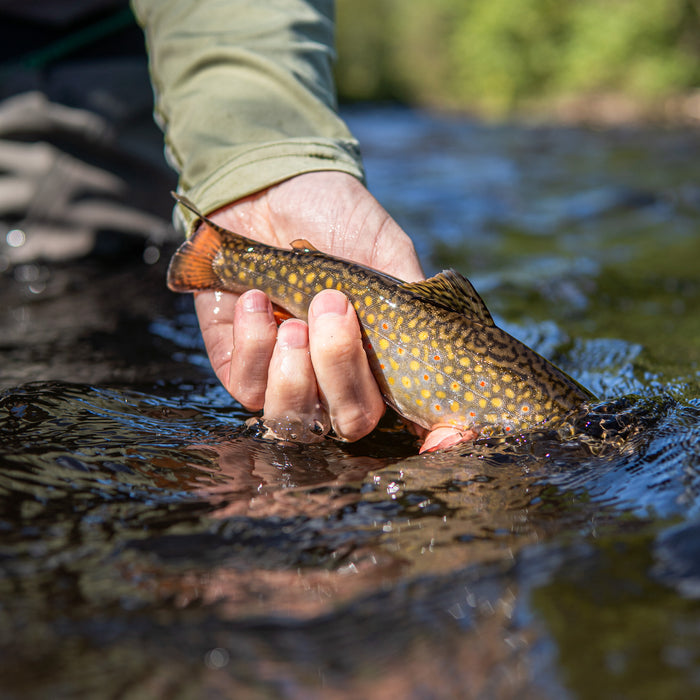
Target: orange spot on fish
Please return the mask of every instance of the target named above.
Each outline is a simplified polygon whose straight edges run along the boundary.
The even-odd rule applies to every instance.
[[[485,387],[486,386],[486,382],[482,380],[482,381],[479,382],[479,384],[481,387]]]
[[[525,412],[529,411],[529,407],[527,406],[523,406],[521,410],[524,412]]]
[[[436,355],[433,356],[434,361],[440,361],[440,356],[436,354]]]
[[[387,323],[383,323],[382,325],[382,329],[385,330],[389,329],[388,328],[388,324]]]
[[[475,412],[471,411],[469,414],[469,416],[473,418],[476,415]]]
[[[398,349],[397,347],[397,353],[400,355],[402,355],[404,351],[403,348],[399,347]]]
[[[429,379],[429,375],[425,374],[424,373],[423,378],[426,381],[430,380]]]
[[[435,404],[433,408],[434,408],[434,410],[438,412],[441,411],[441,407],[442,408],[439,404]]]

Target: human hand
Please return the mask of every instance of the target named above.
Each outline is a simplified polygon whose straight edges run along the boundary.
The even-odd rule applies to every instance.
[[[358,320],[346,297],[333,289],[316,294],[309,308],[308,324],[298,319],[288,319],[277,329],[269,299],[260,290],[251,290],[242,295],[198,291],[194,303],[210,362],[222,384],[243,406],[254,411],[263,409],[265,422],[279,434],[298,434],[299,426],[317,425],[319,435],[332,427],[338,437],[350,441],[358,440],[374,429],[386,408],[363,349]],[[278,247],[288,247],[292,240],[304,237],[321,251],[358,262],[410,282],[424,278],[412,242],[362,184],[352,176],[335,170],[300,175],[225,207],[210,216],[216,223],[250,238]]]

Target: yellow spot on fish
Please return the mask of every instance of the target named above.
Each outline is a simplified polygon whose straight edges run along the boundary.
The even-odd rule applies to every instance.
[[[424,398],[429,398],[431,394],[431,392],[430,391],[426,389],[422,389],[421,392],[421,396]]]
[[[535,417],[535,421],[537,422],[541,422],[544,421],[544,416],[540,414],[537,414]]]
[[[443,385],[444,381],[444,376],[441,374],[439,373],[435,375],[435,380],[438,385]]]
[[[392,370],[397,371],[399,367],[398,362],[392,358],[389,358],[390,365],[392,369]]]
[[[242,281],[244,281],[246,279],[246,275],[247,276],[245,271],[240,271],[238,274],[238,278]]]
[[[366,317],[366,319],[367,323],[372,324],[374,324],[375,320],[375,318],[373,314],[372,313],[368,313]]]
[[[454,401],[453,400],[450,404],[450,410],[455,413],[458,412],[460,407],[458,402]]]
[[[311,284],[314,280],[316,276],[316,272],[310,272],[306,274],[305,279],[305,280],[307,284]]]
[[[325,284],[326,288],[330,288],[334,286],[335,282],[335,280],[331,277],[330,276],[326,278]]]
[[[443,368],[445,373],[447,374],[451,374],[453,371],[453,366],[449,365],[448,365]]]
[[[500,408],[502,405],[502,399],[499,397],[495,397],[491,399],[491,404],[496,408]]]
[[[485,418],[486,422],[490,423],[494,423],[498,420],[496,414],[490,413],[485,416]]]
[[[428,339],[429,335],[426,330],[424,330],[419,332],[418,337],[419,341],[424,341]]]
[[[388,384],[393,386],[395,384],[395,380],[393,376],[389,376],[387,379]]]
[[[420,368],[420,364],[418,361],[414,360],[410,362],[410,367],[412,371],[417,372]]]
[[[321,284],[318,283],[314,285],[314,292],[316,293],[320,292],[323,288],[321,285]]]
[[[514,391],[510,388],[506,388],[504,394],[505,392],[505,396],[509,399],[514,399],[515,395]]]
[[[442,399],[446,398],[446,394],[444,391],[440,390],[439,390],[435,392],[436,397]]]
[[[417,397],[415,401],[418,406],[423,406],[423,400]]]
[[[373,298],[369,295],[367,295],[364,300],[365,305],[367,306],[371,306],[373,302]]]
[[[474,369],[476,373],[481,373],[483,372],[483,368],[481,365],[477,365]]]
[[[379,341],[379,347],[383,350],[385,350],[389,348],[390,344],[388,340],[384,338],[380,338]]]
[[[459,358],[459,364],[465,367],[469,367],[471,363],[471,359],[465,356],[463,356]]]
[[[411,379],[407,376],[403,375],[401,379],[402,383],[405,388],[410,388],[412,384]]]
[[[480,408],[484,409],[487,405],[487,402],[485,398],[480,398],[478,402]]]
[[[289,274],[288,278],[288,282],[292,285],[296,284],[298,280],[298,277],[296,273],[293,272]]]
[[[411,354],[415,357],[419,357],[420,355],[420,349],[416,347],[415,347],[411,349]]]
[[[410,319],[407,325],[411,329],[415,328],[416,324],[417,326],[418,319],[419,318],[415,317],[411,319]]]
[[[464,372],[463,379],[466,384],[470,384],[472,381],[472,375],[469,373],[465,373]]]
[[[401,333],[400,336],[401,342],[405,343],[406,344],[410,342],[410,338],[407,334],[403,333]]]
[[[339,291],[341,291],[343,287],[343,285],[341,281],[338,281],[336,285],[336,289]]]
[[[303,296],[301,292],[298,291],[294,293],[293,298],[295,303],[300,304],[301,304],[303,300]]]
[[[467,391],[464,395],[465,400],[470,403],[474,401],[474,395],[471,391]]]

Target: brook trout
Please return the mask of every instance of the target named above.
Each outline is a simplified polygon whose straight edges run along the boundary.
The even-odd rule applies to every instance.
[[[292,241],[290,250],[268,246],[232,232],[207,219],[187,200],[176,195],[179,202],[196,213],[200,221],[195,233],[175,252],[168,269],[168,286],[172,291],[219,290],[240,293],[252,288],[263,290],[275,304],[305,321],[312,296],[325,289],[338,289],[346,295],[356,311],[372,371],[387,404],[406,419],[430,430],[444,425],[485,435],[525,432],[562,418],[594,397],[591,393],[537,353],[496,326],[481,298],[467,279],[450,269],[427,280],[411,284],[364,266],[325,254],[303,239]]]

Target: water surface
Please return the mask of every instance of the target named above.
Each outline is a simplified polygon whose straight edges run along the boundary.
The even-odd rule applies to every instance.
[[[500,324],[595,391],[600,401],[571,431],[548,432],[418,457],[416,443],[390,415],[371,436],[355,444],[288,445],[267,443],[244,423],[249,416],[219,388],[206,361],[189,298],[169,294],[163,284],[167,248],[158,261],[136,257],[8,268],[2,276],[0,434],[0,674],[4,697],[497,698],[655,698],[700,695],[700,320],[700,236],[700,149],[696,132],[648,129],[605,131],[516,126],[493,127],[399,109],[362,109],[346,114],[363,147],[371,189],[413,237],[429,272],[452,265],[470,277]]]

